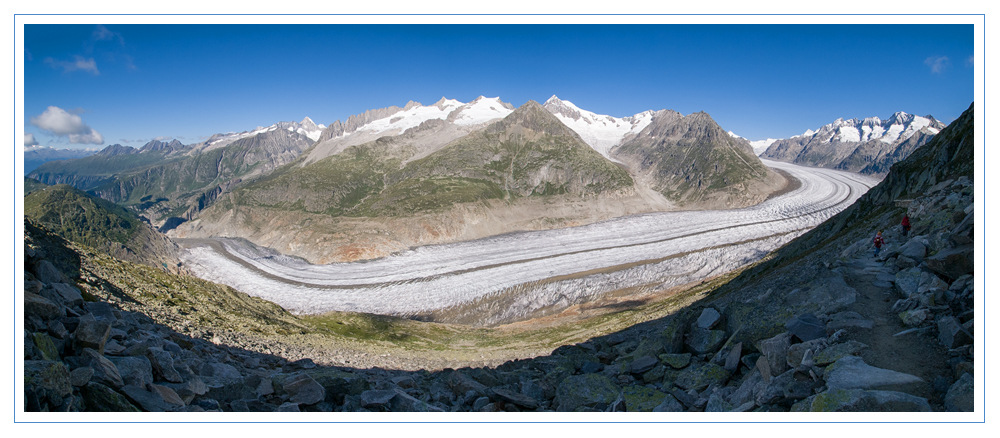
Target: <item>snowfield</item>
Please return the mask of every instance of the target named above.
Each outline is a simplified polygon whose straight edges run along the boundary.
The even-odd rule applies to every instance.
[[[420,247],[386,258],[362,262],[315,265],[239,240],[220,239],[211,244],[189,245],[181,257],[186,266],[203,279],[229,285],[241,291],[276,303],[296,314],[314,314],[337,310],[398,315],[461,314],[464,320],[475,319],[478,324],[498,324],[596,299],[607,293],[629,287],[663,289],[721,274],[756,260],[846,208],[879,181],[857,174],[764,160],[765,165],[788,172],[802,183],[797,189],[752,207],[734,210],[667,212],[623,217],[585,226],[544,231],[513,233],[471,241]]]

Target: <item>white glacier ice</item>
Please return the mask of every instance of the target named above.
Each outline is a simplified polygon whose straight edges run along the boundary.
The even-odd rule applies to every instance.
[[[482,308],[484,322],[504,322],[546,306],[573,304],[592,299],[610,291],[635,286],[672,287],[723,273],[755,260],[846,208],[879,181],[853,173],[763,160],[768,166],[786,171],[802,182],[799,188],[752,207],[733,210],[665,212],[623,217],[585,226],[533,232],[512,233],[471,241],[420,247],[385,258],[361,262],[314,265],[234,240],[219,240],[217,245],[192,245],[183,252],[182,261],[201,278],[231,286],[246,293],[272,301],[294,313],[311,314],[333,311],[353,311],[384,314],[411,315],[468,305],[507,293],[510,305]]]

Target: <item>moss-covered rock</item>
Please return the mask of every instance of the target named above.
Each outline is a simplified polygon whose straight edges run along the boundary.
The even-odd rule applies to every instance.
[[[32,334],[33,342],[35,346],[41,354],[43,360],[50,361],[55,361],[59,360],[60,356],[57,348],[51,337],[45,333],[37,332]]]

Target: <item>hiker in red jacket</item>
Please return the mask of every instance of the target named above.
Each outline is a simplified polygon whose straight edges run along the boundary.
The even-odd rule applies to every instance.
[[[878,257],[880,250],[881,246],[885,243],[881,231],[878,231],[873,241],[875,249],[875,257]]]
[[[904,214],[904,216],[901,223],[904,233],[904,237],[908,236],[908,234],[911,228],[910,221],[910,220],[907,214]]]

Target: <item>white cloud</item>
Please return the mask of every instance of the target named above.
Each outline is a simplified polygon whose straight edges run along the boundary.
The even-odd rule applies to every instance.
[[[75,55],[73,61],[59,60],[55,60],[54,58],[48,57],[43,61],[54,68],[62,68],[65,73],[78,70],[86,71],[96,75],[100,74],[95,61],[93,58],[84,58],[78,55]]]
[[[950,65],[950,61],[948,57],[944,56],[937,57],[933,56],[925,59],[924,63],[930,67],[932,73],[940,74]]]
[[[101,134],[83,123],[81,117],[54,106],[49,106],[43,113],[30,119],[31,124],[41,129],[60,137],[68,137],[71,143],[84,144],[103,144],[104,140]]]
[[[966,62],[965,62],[967,67],[974,67],[975,65],[975,59],[974,55],[970,55],[966,60]]]
[[[104,26],[100,24],[98,24],[93,32],[91,37],[92,41],[104,41],[117,40],[120,45],[124,45],[124,41],[123,37],[119,33],[111,31]]]
[[[102,135],[96,131],[90,128],[89,132],[81,134],[70,134],[69,137],[71,143],[78,144],[103,144],[104,140]]]
[[[26,147],[39,145],[33,134],[27,133],[25,134],[24,135],[24,146]]]

